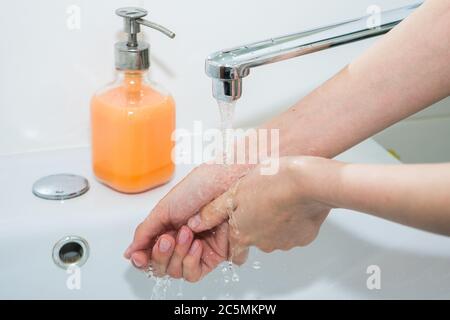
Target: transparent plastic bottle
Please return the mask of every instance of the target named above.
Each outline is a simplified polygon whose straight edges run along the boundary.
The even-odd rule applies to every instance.
[[[145,191],[169,181],[174,171],[174,164],[171,158],[171,154],[174,143],[171,138],[172,133],[175,128],[175,103],[172,97],[157,84],[149,80],[149,74],[148,70],[118,70],[116,80],[99,91],[92,97],[91,106],[92,163],[95,176],[103,183],[118,191],[128,193],[136,193]]]

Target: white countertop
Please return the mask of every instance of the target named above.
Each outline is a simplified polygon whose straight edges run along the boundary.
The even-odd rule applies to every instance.
[[[0,298],[131,298],[151,298],[153,282],[131,267],[121,256],[132,237],[135,226],[144,218],[159,199],[192,168],[178,166],[174,179],[168,184],[140,195],[126,195],[118,193],[97,182],[91,174],[89,148],[61,150],[20,154],[0,157]],[[324,224],[317,240],[308,247],[268,254],[253,250],[246,265],[237,270],[241,281],[226,283],[220,271],[216,271],[198,284],[183,284],[183,298],[298,298],[302,299],[319,298],[450,298],[450,239],[396,224],[364,214],[339,209],[334,211]],[[65,235],[80,235],[88,241],[91,251],[89,259],[82,269],[82,290],[69,290],[66,286],[67,274],[53,264],[51,257],[53,245]],[[92,188],[85,195],[62,202],[39,199],[30,192],[34,181],[43,176],[61,172],[80,174],[88,178]],[[373,141],[369,139],[341,155],[339,159],[352,162],[393,163],[398,162]],[[381,271],[381,290],[368,290],[366,284],[369,275],[365,272],[370,265],[377,265]],[[167,293],[167,298],[178,298],[180,282],[174,280]],[[252,269],[253,261],[260,261],[260,270]]]

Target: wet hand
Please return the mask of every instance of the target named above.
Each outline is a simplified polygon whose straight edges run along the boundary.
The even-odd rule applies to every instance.
[[[227,258],[228,246],[228,224],[226,223],[222,226],[217,225],[216,228],[200,234],[194,238],[189,228],[183,227],[187,222],[189,218],[196,214],[200,209],[225,191],[248,170],[246,166],[228,166],[209,164],[204,164],[195,169],[169,192],[155,207],[149,215],[136,229],[133,241],[123,255],[132,262],[134,266],[144,270],[148,268],[151,260],[157,274],[168,274],[176,278],[182,276],[195,281],[223,260]],[[185,265],[190,266],[195,264],[196,268],[188,268],[186,275],[183,269]]]
[[[270,252],[277,249],[287,250],[297,246],[305,246],[316,238],[321,225],[327,216],[332,206],[321,201],[318,190],[326,190],[329,183],[335,183],[335,180],[328,179],[327,171],[334,177],[337,169],[341,166],[339,162],[322,158],[308,157],[289,157],[280,159],[280,171],[274,175],[261,175],[258,166],[226,192],[203,208],[200,213],[190,219],[189,224],[194,232],[202,232],[226,221],[231,217],[229,237],[230,241],[230,253],[238,255],[250,246],[255,246],[266,252]]]
[[[152,249],[150,263],[154,275],[159,276],[168,275],[175,279],[183,278],[191,282],[198,281],[211,271],[221,262],[227,258],[228,248],[228,225],[225,222],[217,227],[194,236],[190,228],[182,225],[177,234],[167,233],[159,237]]]

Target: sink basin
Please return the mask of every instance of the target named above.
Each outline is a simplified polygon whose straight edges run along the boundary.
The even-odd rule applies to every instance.
[[[89,148],[78,148],[11,155],[0,157],[0,253],[0,299],[150,299],[154,293],[155,281],[135,269],[122,257],[122,253],[131,240],[135,227],[166,192],[193,168],[188,166],[178,166],[174,179],[169,184],[139,195],[120,194],[97,182],[91,173]],[[439,298],[450,298],[450,238],[432,234],[352,211],[335,209],[324,224],[316,241],[308,247],[268,254],[253,249],[246,265],[236,269],[240,281],[232,281],[230,271],[225,276],[219,268],[201,282],[194,284],[173,280],[165,293],[165,298],[203,299],[225,298],[305,299]],[[62,172],[78,174],[88,178],[91,189],[81,197],[62,201],[39,199],[31,193],[31,186],[39,177]],[[89,247],[89,256],[79,271],[79,286],[68,288],[67,281],[73,274],[55,264],[51,252],[57,242],[67,236],[78,236],[86,240]],[[372,140],[367,140],[341,155],[340,159],[353,162],[394,163],[398,162]],[[368,289],[367,282],[372,265],[380,270],[380,289]]]

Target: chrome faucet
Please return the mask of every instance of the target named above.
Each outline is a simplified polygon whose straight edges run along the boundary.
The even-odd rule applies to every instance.
[[[205,70],[207,75],[212,78],[212,89],[213,95],[218,101],[230,102],[239,99],[242,93],[242,79],[248,75],[251,68],[273,63],[337,46],[384,34],[390,30],[404,19],[423,3],[419,2],[415,4],[380,13],[380,23],[376,25],[369,25],[371,16],[367,16],[311,30],[270,39],[216,52],[207,57],[205,64]]]

